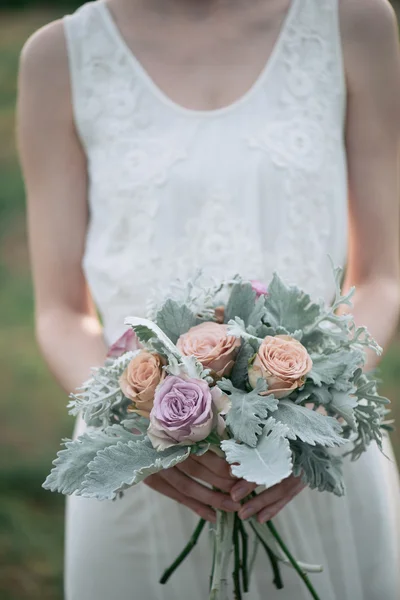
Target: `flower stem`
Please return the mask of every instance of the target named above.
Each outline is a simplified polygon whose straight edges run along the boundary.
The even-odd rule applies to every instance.
[[[204,528],[206,522],[204,519],[200,519],[200,520],[188,543],[179,555],[174,562],[164,573],[160,581],[161,584],[165,584],[169,579],[175,571],[182,563],[189,554],[196,544]]]
[[[277,531],[271,520],[266,524],[268,528],[283,552],[293,567],[299,575],[305,584],[311,595],[314,600],[320,600],[306,573],[302,570],[290,552]]]
[[[283,582],[281,576],[279,564],[278,560],[275,555],[260,535],[257,530],[251,522],[250,524],[254,532],[267,554],[270,560],[273,572],[274,577],[273,582],[278,590],[283,589]]]
[[[248,561],[248,535],[243,524],[242,520],[237,517],[240,536],[241,536],[242,546],[242,559],[241,564],[242,576],[243,590],[246,594],[249,590]]]
[[[234,513],[227,513],[223,511],[217,510],[217,524],[215,534],[215,563],[212,583],[209,600],[227,600],[227,579],[226,575],[229,564],[230,555],[232,550],[232,540],[234,524]]]
[[[234,592],[234,596],[235,600],[242,600],[241,589],[241,580],[240,575],[241,567],[240,550],[239,527],[239,517],[235,513],[234,522],[233,536],[234,556],[234,569],[233,574]]]

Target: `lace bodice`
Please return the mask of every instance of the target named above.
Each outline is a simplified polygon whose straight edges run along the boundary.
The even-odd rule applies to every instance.
[[[344,142],[345,86],[341,52],[337,0],[293,0],[271,57],[254,85],[242,98],[225,108],[212,111],[188,110],[174,103],[156,86],[125,44],[104,1],[89,2],[65,20],[76,125],[88,158],[90,218],[83,267],[103,320],[107,339],[112,341],[123,329],[123,318],[129,314],[144,315],[147,298],[177,277],[185,280],[199,268],[216,279],[239,273],[247,277],[268,281],[275,269],[289,282],[296,283],[311,293],[329,299],[333,289],[328,253],[337,265],[345,261],[347,230],[347,184]]]

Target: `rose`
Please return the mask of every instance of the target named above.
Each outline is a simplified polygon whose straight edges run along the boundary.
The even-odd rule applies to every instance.
[[[129,351],[134,351],[140,349],[140,344],[135,332],[130,328],[111,346],[106,357],[111,358],[117,358]]]
[[[204,367],[212,370],[220,377],[229,375],[232,369],[237,351],[240,345],[240,339],[228,334],[228,329],[227,325],[220,324],[213,322],[205,322],[193,327],[179,338],[177,345],[180,352],[186,356],[195,356]]]
[[[134,402],[134,406],[133,410],[142,416],[148,417],[153,406],[154,395],[156,388],[165,377],[165,372],[163,368],[163,359],[157,354],[151,353],[145,350],[141,350],[130,362],[121,376],[119,381],[121,389],[125,396]]]
[[[265,296],[268,294],[268,290],[266,285],[260,281],[257,280],[253,280],[249,283],[251,283],[253,291],[257,293],[256,294],[257,298],[258,298],[263,295]]]
[[[255,359],[249,370],[249,380],[252,387],[256,387],[257,380],[261,378],[265,379],[268,384],[268,393],[273,393],[277,399],[287,396],[293,391],[303,385],[305,381],[305,376],[312,370],[312,361],[306,349],[298,340],[286,335],[278,335],[274,337],[268,335],[261,344]]]
[[[177,444],[186,444],[190,445],[205,439],[211,432],[215,426],[220,434],[224,428],[222,417],[217,413],[226,413],[229,406],[228,400],[218,387],[210,388],[205,380],[185,378],[185,377],[167,376],[164,381],[156,390],[153,408],[150,415],[150,425],[147,433],[152,445],[160,451]]]

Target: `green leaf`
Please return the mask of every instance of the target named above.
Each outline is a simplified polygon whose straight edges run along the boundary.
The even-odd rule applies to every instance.
[[[310,296],[296,287],[287,287],[275,272],[271,283],[268,287],[268,295],[265,299],[266,314],[264,319],[269,325],[275,329],[281,326],[291,333],[305,328],[314,324],[320,314],[321,310],[320,306],[312,302]]]
[[[330,406],[332,409],[334,411],[345,420],[350,427],[354,430],[356,429],[356,422],[354,413],[354,409],[357,405],[357,399],[354,393],[355,389],[343,392],[332,389]]]
[[[237,317],[244,321],[245,325],[249,325],[249,320],[255,307],[256,294],[250,283],[236,283],[233,287],[229,300],[225,309],[225,322],[227,323],[231,320],[233,320]]]
[[[248,319],[248,326],[254,327],[256,331],[263,325],[262,320],[266,312],[265,305],[265,298],[262,296],[257,299],[257,300],[252,311],[251,312]]]
[[[255,353],[253,348],[248,341],[242,339],[242,343],[237,356],[235,362],[234,366],[230,375],[230,378],[234,387],[241,389],[245,389],[246,383],[248,379],[248,372],[249,362]]]
[[[340,350],[328,354],[316,355],[312,355],[313,367],[308,376],[315,384],[319,386],[323,384],[332,385],[337,391],[347,391],[351,386],[350,382],[355,372],[364,362],[364,352],[357,350],[340,349]]]
[[[270,417],[266,422],[264,428],[263,433],[258,442],[257,447],[253,448],[243,444],[239,444],[232,440],[224,440],[221,444],[222,450],[226,453],[227,461],[232,465],[231,469],[234,476],[265,486],[269,488],[286,478],[292,473],[292,465],[291,452],[289,442],[286,438],[287,432],[287,427]]]
[[[343,458],[332,455],[326,448],[319,446],[312,446],[297,441],[291,443],[291,448],[293,453],[294,463],[293,475],[298,476],[302,475],[302,480],[312,489],[318,489],[320,492],[325,491],[331,492],[338,496],[344,496],[345,489],[342,470]]]
[[[224,379],[217,383],[219,387],[228,394],[231,402],[231,407],[226,416],[226,424],[231,429],[234,439],[247,445],[253,447],[257,446],[258,438],[262,432],[262,425],[268,417],[269,411],[276,411],[279,402],[272,396],[261,396],[260,393],[267,391],[267,386],[265,381],[261,379],[258,380],[256,388],[248,393],[235,388],[230,380]]]
[[[157,324],[173,343],[176,343],[180,336],[185,333],[196,324],[196,317],[186,305],[177,303],[175,300],[168,299],[157,315],[156,322]]]
[[[296,404],[300,404],[306,401],[318,404],[325,405],[329,404],[331,400],[332,396],[329,387],[325,385],[318,386],[310,380],[308,380],[303,388],[299,391],[293,397]]]
[[[209,452],[210,445],[211,444],[206,441],[202,441],[198,443],[191,446],[190,447],[191,454],[193,454],[197,456],[203,456],[208,450]],[[217,446],[219,443],[219,438],[217,438]]]
[[[148,342],[155,337],[154,333],[151,329],[146,326],[142,325],[138,325],[134,327],[135,332],[137,336],[141,342],[146,343]]]
[[[146,439],[137,441],[121,442],[99,452],[89,466],[89,472],[85,479],[81,493],[82,496],[102,500],[115,498],[119,492],[141,481],[150,475],[164,469],[168,469],[185,460],[190,454],[190,448],[182,446],[174,446],[162,452],[157,452],[152,446],[150,440]]]
[[[278,405],[278,409],[274,414],[274,418],[285,425],[288,429],[287,437],[292,440],[297,438],[310,445],[319,445],[328,447],[339,446],[348,442],[339,435],[342,431],[342,427],[335,418],[323,415],[317,412],[294,403],[288,400],[281,400]]]
[[[105,431],[98,429],[92,431],[86,432],[74,441],[68,440],[65,443],[65,449],[60,451],[57,455],[57,459],[53,463],[54,467],[43,485],[45,489],[70,495],[81,490],[84,479],[88,472],[89,465],[98,452],[110,446],[116,445],[121,440],[133,440],[137,439],[135,435],[127,431],[122,427],[118,425],[108,427]]]

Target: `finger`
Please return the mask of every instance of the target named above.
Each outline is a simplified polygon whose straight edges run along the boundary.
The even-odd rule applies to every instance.
[[[262,524],[272,519],[306,486],[301,482],[291,491],[289,495],[277,502],[264,509],[257,515],[257,519],[260,524]]]
[[[189,508],[202,518],[210,522],[216,523],[216,513],[212,508],[196,500],[183,495],[177,490],[171,486],[168,482],[161,478],[154,475],[149,477],[145,481],[146,485],[152,489],[168,497]]]
[[[262,510],[274,504],[291,493],[291,492],[298,484],[299,480],[291,476],[278,484],[262,492],[244,504],[239,512],[239,518],[246,519],[256,514]]]
[[[241,506],[239,503],[234,503],[230,496],[210,489],[203,485],[195,481],[177,469],[170,469],[170,470],[159,472],[160,477],[164,478],[172,486],[185,496],[196,499],[203,504],[210,505],[214,508],[230,512],[238,511]]]
[[[257,484],[248,482],[244,480],[239,480],[234,486],[231,490],[231,496],[233,500],[237,502],[245,498],[253,491],[258,487]]]
[[[223,478],[217,475],[201,464],[189,459],[176,466],[177,469],[190,476],[193,478],[203,481],[221,490],[229,493],[234,483],[231,479]]]
[[[201,456],[192,455],[191,458],[196,462],[201,464],[217,475],[221,477],[230,479],[236,482],[237,478],[232,475],[230,466],[224,458],[217,456],[214,452],[210,451]]]

